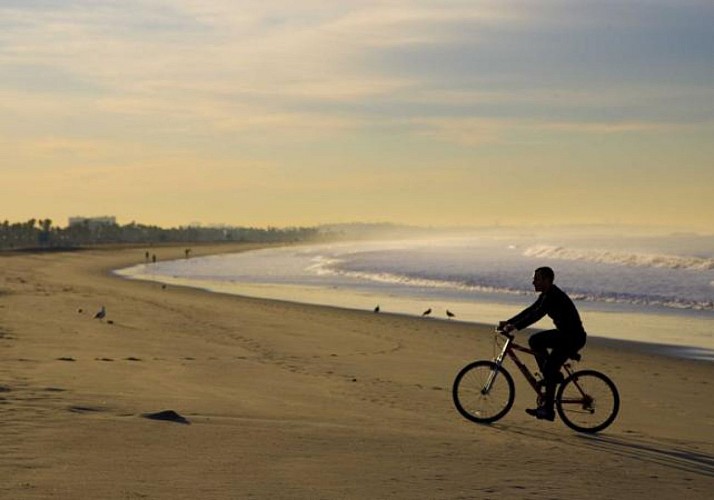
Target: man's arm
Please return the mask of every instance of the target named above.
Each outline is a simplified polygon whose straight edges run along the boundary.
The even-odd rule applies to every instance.
[[[546,301],[546,297],[543,293],[536,301],[536,302],[512,318],[506,321],[506,323],[512,325],[517,331],[527,327],[541,319],[547,314]]]

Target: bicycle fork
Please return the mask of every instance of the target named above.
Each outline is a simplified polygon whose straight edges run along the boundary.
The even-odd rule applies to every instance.
[[[481,391],[481,395],[487,395],[490,391],[495,381],[496,377],[502,366],[506,353],[513,339],[507,338],[501,351],[498,356],[494,360],[496,365],[495,369],[492,369],[484,386]]]
[[[481,391],[481,395],[487,395],[490,391],[496,378],[496,376],[501,366],[501,363],[497,362],[497,368],[492,370],[491,371],[487,380],[484,386]]]

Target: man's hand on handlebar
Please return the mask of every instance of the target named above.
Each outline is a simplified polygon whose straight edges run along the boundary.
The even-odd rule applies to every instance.
[[[507,334],[512,332],[516,330],[515,326],[505,321],[500,321],[497,328],[498,331]]]

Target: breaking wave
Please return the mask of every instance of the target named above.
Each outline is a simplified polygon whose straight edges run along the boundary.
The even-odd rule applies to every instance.
[[[616,252],[607,250],[575,249],[549,245],[538,245],[527,248],[522,255],[529,257],[591,262],[639,267],[650,267],[693,270],[714,270],[714,258],[708,258],[692,256],[682,256],[659,254]]]
[[[416,274],[405,274],[389,272],[365,271],[351,270],[345,267],[349,262],[339,258],[321,256],[312,259],[312,264],[308,269],[312,272],[324,276],[337,276],[390,285],[397,285],[422,288],[457,290],[468,293],[492,293],[510,295],[532,295],[532,290],[516,289],[510,287],[479,283],[471,279],[451,277],[438,278]],[[612,291],[606,292],[580,291],[573,290],[570,293],[571,298],[576,301],[661,307],[683,310],[704,311],[714,311],[714,301],[640,293],[628,293]]]
[[[512,295],[528,295],[527,291],[487,285],[480,285],[472,282],[430,278],[385,272],[356,271],[338,268],[342,261],[338,259],[323,260],[308,269],[320,275],[331,275],[386,284],[393,284],[424,288],[457,289],[463,291],[507,294]]]

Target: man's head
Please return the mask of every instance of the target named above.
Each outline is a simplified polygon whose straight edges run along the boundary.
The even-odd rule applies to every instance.
[[[544,292],[548,290],[553,283],[554,279],[554,271],[549,267],[541,267],[535,270],[533,280],[533,285],[536,291],[540,292]]]

